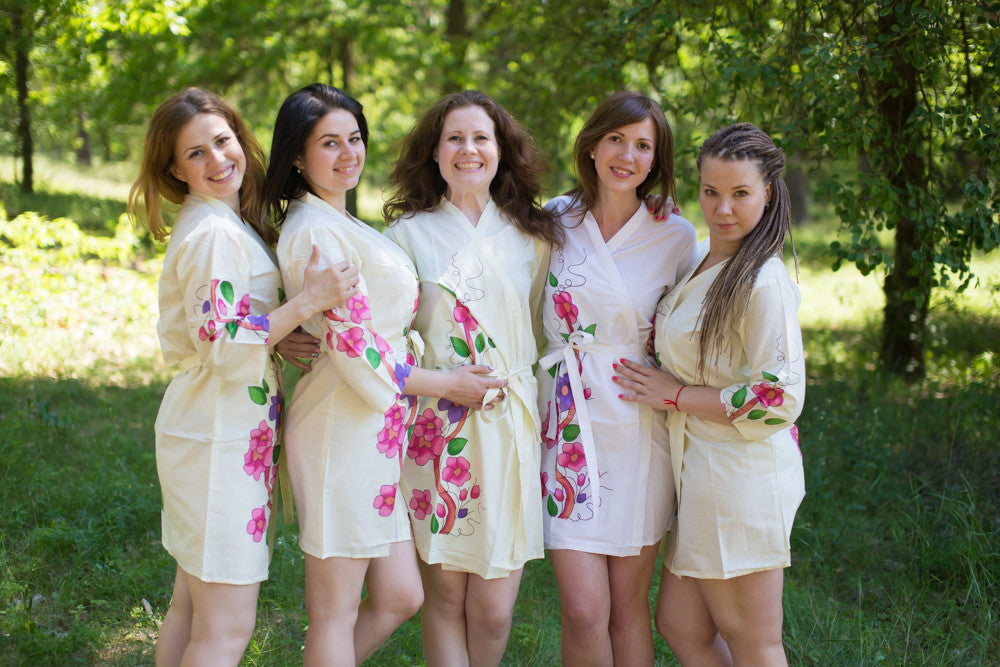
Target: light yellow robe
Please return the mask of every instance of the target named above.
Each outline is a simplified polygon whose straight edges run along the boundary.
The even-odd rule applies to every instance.
[[[163,498],[162,543],[184,571],[206,582],[247,584],[266,580],[269,558],[266,536],[277,469],[276,440],[282,402],[275,360],[268,350],[268,314],[280,305],[281,280],[274,255],[250,226],[245,224],[226,204],[208,197],[190,194],[181,207],[168,244],[159,285],[159,337],[164,359],[178,370],[166,391],[155,422],[157,470]]]
[[[475,227],[445,198],[436,209],[397,220],[385,233],[414,259],[421,284],[421,302],[415,325],[426,345],[421,367],[444,369],[476,363],[492,366],[495,376],[509,379],[506,396],[493,410],[466,410],[439,399],[421,399],[404,466],[402,484],[410,511],[417,550],[425,562],[490,578],[505,577],[529,560],[543,556],[539,476],[539,438],[535,381],[531,368],[537,357],[537,343],[532,333],[548,256],[548,245],[516,230],[490,201]]]
[[[801,413],[806,384],[804,353],[797,313],[800,297],[781,260],[773,257],[762,266],[751,294],[749,305],[733,340],[733,355],[723,352],[717,362],[707,362],[705,379],[696,377],[698,350],[697,322],[707,290],[724,265],[720,264],[691,279],[690,273],[662,299],[657,314],[655,346],[661,366],[684,383],[720,387],[720,398],[731,423],[719,424],[678,411],[668,414],[671,453],[678,500],[677,526],[669,534],[665,550],[665,563],[677,576],[722,579],[790,565],[790,536],[795,513],[805,493],[802,460],[794,421]],[[708,252],[708,241],[700,243],[697,266]]]
[[[359,292],[343,307],[310,318],[302,327],[321,340],[322,351],[309,372],[301,377],[289,402],[285,440],[288,465],[300,528],[299,547],[316,558],[337,557],[368,558],[388,555],[391,543],[410,539],[409,521],[398,486],[406,432],[414,417],[410,401],[399,393],[409,371],[407,333],[416,308],[418,289],[415,272],[408,256],[376,230],[343,214],[311,193],[291,202],[279,237],[278,256],[289,299],[300,291],[313,244],[319,248],[324,265],[346,260],[360,269]]]

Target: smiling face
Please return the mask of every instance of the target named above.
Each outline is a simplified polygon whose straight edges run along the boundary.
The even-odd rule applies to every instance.
[[[617,128],[604,135],[598,142],[591,153],[598,179],[602,199],[612,194],[633,192],[645,180],[650,171],[655,155],[655,143],[656,129],[651,118]]]
[[[771,186],[766,182],[758,165],[748,160],[731,160],[709,157],[702,161],[700,172],[701,182],[700,205],[709,230],[711,247],[714,251],[730,256],[735,255],[745,237],[758,225],[770,196]]]
[[[441,175],[447,184],[446,197],[453,201],[456,197],[471,195],[481,198],[489,196],[489,188],[497,172],[500,157],[494,122],[481,106],[469,106],[452,110],[445,117],[440,137],[433,157],[438,163]]]
[[[338,108],[329,112],[317,121],[305,143],[303,154],[293,163],[300,169],[304,179],[316,195],[338,210],[346,210],[346,192],[357,186],[365,163],[366,151],[357,120],[353,114],[345,109]]]
[[[213,113],[197,113],[180,129],[175,146],[171,174],[187,185],[189,192],[210,196],[222,201],[239,214],[239,194],[246,168],[246,157],[236,134],[224,118]]]

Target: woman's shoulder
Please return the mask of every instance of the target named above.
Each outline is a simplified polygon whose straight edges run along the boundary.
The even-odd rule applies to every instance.
[[[799,298],[799,291],[797,285],[792,279],[784,262],[780,257],[772,256],[763,264],[758,272],[754,287],[755,290],[766,289],[778,289],[789,292],[795,295],[795,298]]]

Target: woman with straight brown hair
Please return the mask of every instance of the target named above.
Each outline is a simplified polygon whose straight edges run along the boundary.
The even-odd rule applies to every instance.
[[[636,92],[617,92],[603,101],[584,124],[573,148],[579,186],[548,204],[565,230],[565,244],[551,254],[542,319],[548,347],[537,374],[543,445],[541,474],[546,544],[559,588],[562,625],[562,660],[566,665],[653,665],[653,647],[648,595],[658,544],[675,506],[666,431],[661,417],[645,405],[623,404],[611,379],[612,364],[624,356],[646,359],[656,305],[664,290],[674,285],[691,263],[696,239],[692,225],[678,215],[659,216],[644,204],[645,197],[658,192],[665,208],[674,192],[673,146],[669,125],[658,103]]]

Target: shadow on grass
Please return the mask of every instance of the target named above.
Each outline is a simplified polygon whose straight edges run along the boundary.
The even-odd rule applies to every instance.
[[[37,212],[51,219],[63,217],[73,220],[81,229],[98,236],[113,236],[118,219],[125,211],[125,203],[119,200],[72,193],[39,191],[29,195],[21,193],[17,185],[0,182],[0,202],[5,207],[7,218],[12,219],[22,213],[30,211]]]

